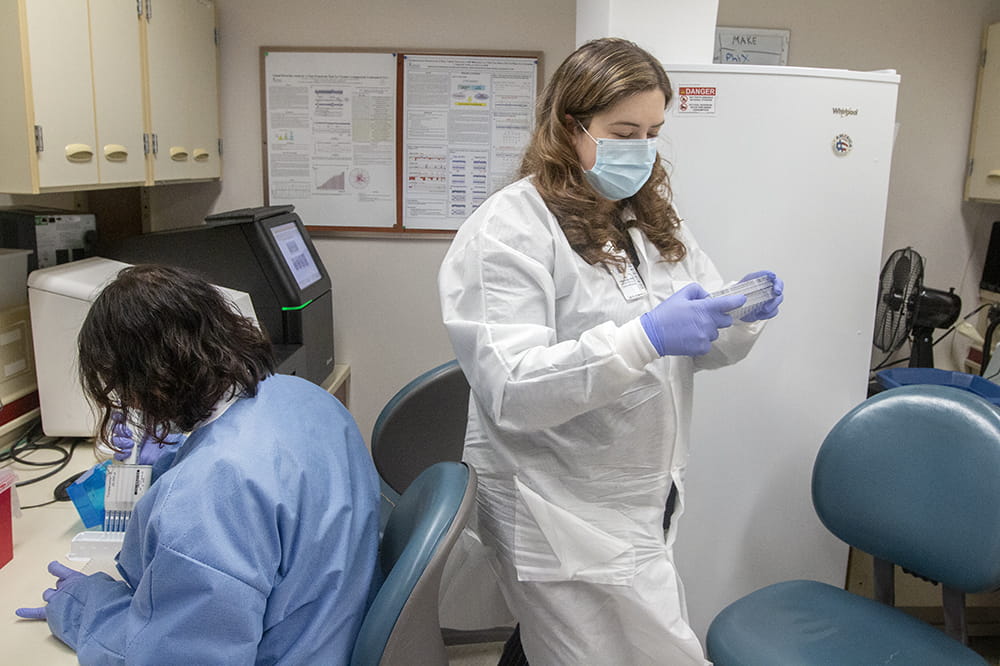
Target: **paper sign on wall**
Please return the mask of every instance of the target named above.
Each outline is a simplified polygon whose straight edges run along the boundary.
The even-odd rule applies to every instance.
[[[713,63],[721,64],[786,65],[791,30],[726,27],[716,27],[716,34]]]

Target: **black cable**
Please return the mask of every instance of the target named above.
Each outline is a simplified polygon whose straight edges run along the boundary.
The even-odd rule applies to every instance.
[[[0,452],[0,462],[9,461],[13,461],[13,452],[16,447],[31,441],[34,438],[36,438],[35,431],[39,429],[41,424],[40,419],[36,418],[33,422],[17,439],[10,448],[4,451]]]
[[[19,507],[23,510],[32,509],[47,506],[59,502],[60,500],[53,499],[46,502],[41,503],[32,505],[23,506]]]
[[[888,367],[902,363],[908,362],[910,360],[910,356],[899,359],[889,363],[889,356],[885,359],[879,364],[870,369],[870,373],[873,374],[879,370],[883,368]]]
[[[965,321],[985,308],[991,306],[993,303],[984,303],[963,317],[961,321]],[[931,345],[935,345],[957,329],[959,324],[957,323],[952,326],[936,340]]]
[[[19,463],[38,467],[51,466],[55,465],[55,468],[42,475],[16,483],[16,487],[20,487],[36,483],[49,478],[61,472],[69,463],[76,448],[82,440],[73,438],[70,442],[68,451],[59,444],[64,440],[60,439],[52,443],[38,444],[34,445],[32,451],[41,450],[54,450],[59,452],[61,456],[58,460],[41,463],[29,461],[14,455],[14,460]]]
[[[40,419],[24,432],[8,450],[0,453],[0,461],[8,461],[30,467],[53,467],[48,471],[32,478],[16,482],[15,487],[21,487],[37,483],[50,478],[64,470],[71,460],[76,447],[84,440],[79,439],[59,438],[48,441],[41,441],[44,437],[40,430]],[[55,459],[42,461],[32,460],[26,457],[39,451],[52,451],[58,454]],[[21,510],[45,506],[61,500],[54,499],[43,503],[23,506]]]

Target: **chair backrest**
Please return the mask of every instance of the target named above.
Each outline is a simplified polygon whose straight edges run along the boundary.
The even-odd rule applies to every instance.
[[[473,510],[477,479],[474,468],[459,462],[443,462],[431,466],[421,473],[405,491],[390,516],[380,545],[379,560],[384,580],[365,617],[356,642],[351,661],[352,666],[366,666],[402,664],[446,665],[448,661],[439,623],[438,602],[441,574],[448,556]]]
[[[836,424],[822,444],[813,469],[812,486],[813,503],[820,519],[833,534],[863,551],[962,592],[982,592],[1000,587],[1000,411],[982,398],[961,389],[935,385],[910,385],[881,392],[850,411]]]
[[[468,415],[469,385],[457,362],[452,360],[420,375],[397,392],[382,409],[374,426],[371,441],[372,456],[381,479],[396,493],[402,493],[423,470],[439,461],[461,461]]]

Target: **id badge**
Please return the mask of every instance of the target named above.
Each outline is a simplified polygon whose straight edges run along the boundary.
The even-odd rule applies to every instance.
[[[609,241],[604,249],[609,252],[621,256],[624,260],[624,271],[620,270],[616,267],[607,267],[607,269],[612,275],[616,281],[617,285],[623,296],[628,301],[633,301],[646,296],[647,291],[643,281],[636,268],[628,258],[626,253],[622,250],[616,250],[614,246]]]

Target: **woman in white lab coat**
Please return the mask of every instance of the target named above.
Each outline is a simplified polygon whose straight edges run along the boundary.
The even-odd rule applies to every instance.
[[[666,172],[654,146],[672,93],[666,73],[652,55],[624,39],[600,39],[583,45],[558,68],[539,103],[536,128],[519,172],[523,178],[493,195],[462,225],[440,269],[439,284],[444,320],[460,364],[472,387],[464,458],[480,472],[478,531],[491,552],[504,596],[519,623],[526,659],[535,664],[703,664],[703,650],[687,622],[683,589],[673,563],[672,548],[683,503],[694,370],[724,366],[745,357],[766,320],[777,314],[783,284],[773,276],[774,296],[739,320],[727,314],[745,303],[741,294],[707,298],[725,283],[672,208]],[[669,531],[663,534],[664,508],[673,486],[678,495]]]

